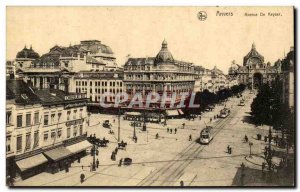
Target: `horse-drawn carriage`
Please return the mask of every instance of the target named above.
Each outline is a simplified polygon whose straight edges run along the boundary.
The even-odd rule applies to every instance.
[[[104,138],[103,140],[99,139],[96,139],[95,141],[95,145],[102,147],[107,147],[107,143],[109,143],[109,140],[107,140]]]
[[[105,120],[102,125],[104,128],[111,128],[111,123],[110,125],[109,120]]]
[[[124,158],[124,160],[123,165],[124,165],[128,166],[132,164],[132,159],[130,158]]]
[[[122,142],[118,143],[118,149],[121,149],[126,150],[127,142],[120,141]]]

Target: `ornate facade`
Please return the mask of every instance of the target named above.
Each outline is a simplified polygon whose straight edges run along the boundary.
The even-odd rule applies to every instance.
[[[125,89],[130,99],[137,93],[141,93],[144,97],[148,95],[148,93],[153,92],[157,93],[161,96],[165,92],[170,97],[175,91],[177,95],[176,100],[177,104],[180,100],[180,93],[185,92],[192,92],[195,82],[194,65],[191,63],[180,61],[174,59],[171,53],[168,49],[167,43],[164,39],[160,52],[155,57],[139,58],[129,58],[124,67],[124,83]],[[159,107],[160,101],[156,102],[149,105],[154,108]]]
[[[237,78],[238,82],[246,85],[250,88],[256,88],[261,84],[270,82],[281,73],[281,62],[279,61],[275,62],[275,63],[272,67],[270,62],[266,63],[265,62],[264,57],[256,50],[256,46],[253,42],[252,48],[248,54],[244,57],[242,66],[237,64],[233,61],[231,66],[229,69],[229,75],[234,78]]]

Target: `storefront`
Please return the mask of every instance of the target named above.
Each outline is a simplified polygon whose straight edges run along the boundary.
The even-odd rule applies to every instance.
[[[70,152],[74,154],[72,160],[74,161],[83,157],[86,155],[86,150],[92,148],[92,144],[90,143],[86,140],[80,142],[66,147],[66,149],[70,151]]]
[[[41,153],[27,158],[16,161],[16,165],[18,166],[20,173],[21,178],[24,179],[25,179],[40,173],[44,171],[47,166],[47,162],[48,162],[47,158]]]
[[[72,158],[70,157],[74,154],[73,153],[69,151],[69,150],[62,146],[51,150],[44,152],[44,155],[48,158],[49,162],[49,167],[48,165],[47,171],[48,171],[53,174],[65,169],[68,167],[69,168],[72,162]]]

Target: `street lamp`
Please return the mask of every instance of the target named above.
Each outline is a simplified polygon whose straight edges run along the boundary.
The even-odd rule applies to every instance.
[[[90,126],[90,120],[91,112],[88,112],[88,126]]]
[[[91,153],[93,156],[92,171],[96,171],[96,160],[94,159],[96,159],[95,155],[96,157],[96,153],[97,155],[99,151],[98,150],[98,149],[94,143],[91,151]]]
[[[252,153],[251,148],[253,144],[252,142],[249,142],[250,152],[249,157],[252,158]]]

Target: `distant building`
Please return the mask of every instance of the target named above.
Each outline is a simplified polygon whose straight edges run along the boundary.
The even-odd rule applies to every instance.
[[[215,66],[212,70],[206,69],[202,67],[197,66],[196,68],[195,66],[195,73],[196,75],[195,80],[195,84],[194,91],[198,92],[198,91],[202,92],[205,90],[215,93],[220,90],[227,88],[228,88],[228,83],[227,76],[220,70]]]
[[[85,94],[67,93],[60,90],[48,89],[49,90],[41,89],[37,90],[29,86],[21,80],[7,80],[6,89],[6,147],[7,173],[10,177],[26,178],[44,171],[55,172],[64,169],[76,158],[85,155],[85,149],[90,146],[86,139],[86,123],[88,120],[86,106],[87,100]]]
[[[256,88],[263,83],[269,83],[279,75],[281,71],[281,64],[277,62],[272,67],[270,62],[266,63],[265,64],[264,58],[256,49],[255,43],[254,45],[253,43],[252,48],[248,54],[244,57],[243,61],[243,65],[239,65],[234,62],[236,61],[234,61],[229,69],[229,75],[236,78],[238,80],[239,84],[244,84],[248,86],[250,88]]]

